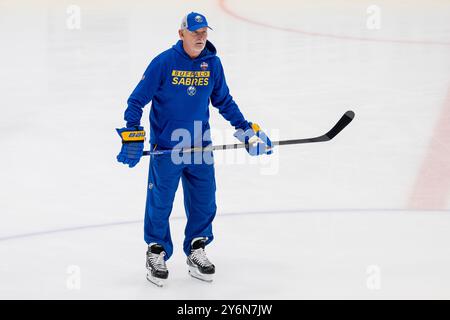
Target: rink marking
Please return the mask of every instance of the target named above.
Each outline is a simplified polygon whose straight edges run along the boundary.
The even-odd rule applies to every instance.
[[[447,207],[447,200],[450,193],[450,92],[450,87],[444,105],[443,110],[439,116],[427,154],[420,170],[417,176],[416,181],[408,201],[407,206],[411,210],[430,209],[442,209]],[[448,42],[420,40],[380,39],[347,36],[304,31],[304,30],[276,26],[265,22],[256,21],[241,15],[231,10],[226,4],[226,0],[218,0],[219,7],[227,14],[239,20],[255,25],[286,32],[297,33],[312,36],[348,40],[377,42],[382,43],[414,44],[427,45],[450,45]]]
[[[450,210],[445,209],[439,210],[392,209],[290,209],[286,210],[272,210],[248,212],[234,212],[221,214],[216,215],[216,218],[241,216],[262,215],[294,214],[315,214],[319,213],[334,214],[334,213],[338,214],[347,213],[356,214],[360,213],[364,214],[371,213],[384,213],[409,214],[407,215],[416,214],[424,214],[428,215],[433,214],[443,214],[445,215],[450,214]],[[0,237],[0,242],[11,240],[50,235],[50,234],[70,232],[91,229],[103,228],[133,224],[143,223],[143,219],[139,220],[135,220],[98,224],[62,228],[58,229],[46,230],[28,233],[19,234]],[[187,218],[183,216],[170,217],[171,220],[180,220]]]
[[[446,208],[450,192],[450,86],[444,101],[443,107],[438,117],[429,146],[415,182],[413,190],[410,197],[408,207],[412,209],[442,209]]]
[[[450,46],[450,42],[437,41],[425,40],[410,40],[394,39],[370,38],[350,36],[343,35],[329,34],[317,32],[305,31],[304,30],[277,26],[264,22],[256,21],[241,15],[235,12],[228,8],[226,4],[226,0],[218,0],[218,2],[220,9],[229,15],[239,20],[255,25],[277,30],[282,31],[301,34],[309,36],[330,38],[337,39],[357,41],[362,41],[384,43],[410,44],[427,45],[439,45]]]

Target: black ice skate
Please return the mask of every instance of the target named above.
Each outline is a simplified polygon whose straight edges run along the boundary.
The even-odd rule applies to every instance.
[[[187,263],[189,267],[189,273],[192,277],[208,282],[212,282],[215,271],[215,267],[208,259],[205,252],[205,245],[206,239],[204,238],[197,239],[192,240],[191,249],[191,254],[187,258]]]
[[[161,245],[155,244],[150,244],[147,251],[146,256],[147,280],[151,282],[160,287],[164,285],[169,273],[166,266],[164,258],[166,253]]]

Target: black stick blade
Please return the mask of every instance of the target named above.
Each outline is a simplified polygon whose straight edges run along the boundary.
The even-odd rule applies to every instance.
[[[350,110],[345,113],[332,129],[326,134],[326,137],[330,140],[332,139],[348,125],[354,118],[355,114],[353,111]]]

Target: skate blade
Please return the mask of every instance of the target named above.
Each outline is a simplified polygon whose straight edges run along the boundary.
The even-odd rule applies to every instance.
[[[201,280],[205,282],[209,282],[209,283],[213,281],[213,274],[204,274],[200,273],[198,269],[194,267],[189,266],[189,270],[188,271],[189,275],[196,279]]]
[[[154,284],[159,287],[163,287],[165,284],[165,279],[163,279],[157,278],[153,276],[149,273],[148,272],[146,277],[148,281]]]

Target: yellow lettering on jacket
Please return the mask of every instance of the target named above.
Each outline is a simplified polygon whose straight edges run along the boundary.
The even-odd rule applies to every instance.
[[[172,76],[172,85],[197,86],[208,86],[209,84],[210,71],[190,71],[176,70],[172,70],[171,74]]]

